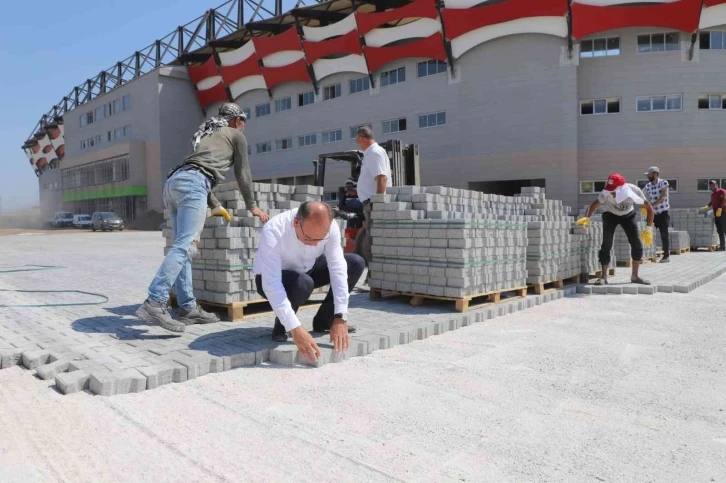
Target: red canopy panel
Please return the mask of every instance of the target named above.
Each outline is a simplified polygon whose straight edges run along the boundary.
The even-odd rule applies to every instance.
[[[220,82],[210,89],[202,90],[197,90],[197,96],[201,107],[204,108],[216,102],[224,102],[228,101],[227,93],[224,86],[222,82]]]
[[[36,163],[37,168],[40,169],[41,169],[48,165],[48,162],[46,158],[40,158]]]
[[[260,58],[262,58],[275,53],[285,51],[301,51],[302,49],[296,27],[292,27],[282,33],[274,36],[266,37],[256,37],[252,40],[254,44],[256,52]]]
[[[237,64],[230,66],[220,66],[220,70],[223,80],[226,85],[230,85],[237,80],[247,76],[260,75],[261,73],[261,68],[259,64],[259,60],[256,54],[252,54],[249,58]]]
[[[56,149],[56,153],[59,159],[63,160],[65,153],[65,146],[64,144],[59,146]]]
[[[350,32],[334,39],[317,42],[308,41],[304,41],[303,44],[307,60],[311,64],[323,57],[333,54],[361,54],[362,51],[357,31],[354,30]]]
[[[188,73],[192,81],[195,85],[205,79],[219,75],[218,67],[213,56],[210,56],[209,59],[200,65],[191,65],[187,66]]]
[[[568,10],[567,0],[508,0],[503,2],[465,9],[443,9],[441,13],[446,32],[447,38],[452,40],[462,35],[480,28],[519,19],[545,16],[564,17]]]
[[[363,36],[375,28],[386,23],[407,18],[423,18],[438,19],[438,12],[435,5],[435,0],[417,0],[402,7],[382,12],[372,13],[355,12],[355,16],[358,27],[359,34]]]
[[[444,43],[443,35],[438,32],[430,36],[408,43],[394,46],[374,47],[364,47],[365,55],[370,71],[374,72],[387,63],[404,58],[413,58],[417,57],[434,59],[445,62],[447,59]]]
[[[704,4],[706,7],[710,7],[726,3],[726,0],[704,0]]]
[[[698,28],[701,10],[701,0],[681,0],[671,3],[626,6],[596,6],[577,3],[572,3],[573,37],[579,39],[596,33],[619,28],[648,26],[667,28],[692,33]]]
[[[289,65],[278,67],[262,67],[262,74],[268,89],[271,89],[278,85],[288,82],[303,82],[307,83],[311,82],[305,59],[301,59]]]

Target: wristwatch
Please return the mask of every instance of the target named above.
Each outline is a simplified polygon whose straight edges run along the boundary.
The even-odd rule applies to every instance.
[[[346,313],[336,313],[335,315],[334,313],[334,318],[339,319],[341,319],[346,322],[348,321],[348,314]]]

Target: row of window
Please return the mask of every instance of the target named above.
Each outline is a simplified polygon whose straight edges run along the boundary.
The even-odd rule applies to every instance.
[[[124,111],[131,108],[130,93],[85,113],[80,115],[80,128]]]
[[[441,126],[446,124],[446,111],[423,114],[418,116],[418,124],[421,129]],[[382,122],[382,132],[386,134],[399,132],[407,130],[407,118],[403,118],[388,120]],[[321,143],[324,144],[339,142],[343,140],[343,129],[335,129],[321,132]],[[318,144],[318,133],[309,133],[298,136],[298,147],[306,147]],[[275,147],[277,151],[282,151],[294,148],[292,137],[275,140]],[[256,153],[261,154],[273,152],[271,140],[256,144]],[[372,124],[368,123],[349,127],[349,138],[354,139],[359,128],[365,126],[372,128]],[[251,148],[248,148],[248,154],[251,154]]]
[[[105,137],[101,135],[97,135],[80,141],[80,148],[83,150],[101,146],[103,142],[108,143],[115,141],[127,139],[131,136],[131,125],[125,125],[125,126],[108,131]]]
[[[637,35],[637,53],[680,51],[680,34],[676,32],[665,32],[663,33]],[[590,58],[612,56],[617,56],[621,54],[620,37],[603,37],[580,41],[580,58]],[[699,50],[726,50],[726,31],[700,31],[699,36]]]
[[[86,187],[106,184],[114,182],[122,181],[129,178],[129,154],[116,157],[62,170],[61,176],[63,189],[81,188]]]
[[[447,64],[436,60],[430,60],[417,63],[417,76],[421,78],[446,72]],[[380,87],[389,86],[404,82],[406,78],[406,67],[401,67],[380,73]],[[368,75],[349,80],[349,94],[351,95],[370,90],[370,81]],[[342,83],[336,83],[322,87],[323,102],[342,97]],[[298,94],[297,99],[298,108],[315,103],[315,92],[311,90]],[[282,112],[292,109],[292,97],[289,96],[274,100],[275,112]],[[255,106],[255,117],[263,117],[272,114],[272,102],[267,102]],[[251,109],[245,107],[244,111],[249,119],[251,116]]]
[[[597,194],[605,189],[605,181],[580,181],[580,194]],[[696,190],[698,192],[710,192],[709,183],[711,180],[715,180],[720,183],[720,187],[726,189],[726,178],[714,177],[710,177],[708,178],[698,178]],[[679,179],[667,179],[669,186],[669,192],[676,193],[679,191]],[[640,188],[643,189],[649,181],[644,179],[638,179],[635,184]]]
[[[672,94],[668,95],[642,96],[636,97],[636,112],[642,112],[677,111],[682,111],[682,94]],[[586,115],[616,114],[621,112],[621,98],[605,98],[603,99],[590,99],[580,101],[580,115]],[[699,94],[697,100],[697,106],[699,110],[726,110],[726,94]]]

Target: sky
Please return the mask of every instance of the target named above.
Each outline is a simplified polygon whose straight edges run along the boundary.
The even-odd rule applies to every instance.
[[[208,9],[224,4],[224,0],[66,0],[62,1],[38,0],[34,2],[22,1],[3,2],[3,13],[0,17],[0,63],[3,73],[0,77],[0,202],[4,212],[38,204],[38,180],[30,166],[21,146],[30,135],[39,119],[76,86],[169,33],[179,25],[183,25],[200,16]],[[284,9],[289,9],[295,5],[295,0],[283,0]],[[266,0],[265,5],[273,11],[274,1]],[[250,13],[246,10],[246,22]]]

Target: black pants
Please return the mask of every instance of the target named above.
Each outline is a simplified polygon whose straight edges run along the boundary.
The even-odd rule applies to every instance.
[[[664,254],[664,258],[669,258],[669,237],[668,228],[670,223],[670,219],[668,211],[666,211],[655,215],[654,220],[654,226],[659,229],[661,237],[662,242],[662,246]]]
[[[618,216],[611,213],[607,212],[602,215],[603,225],[603,240],[599,255],[599,260],[602,265],[609,265],[611,260],[610,255],[612,249],[615,231],[618,226],[622,227],[628,239],[631,249],[631,257],[633,261],[638,262],[642,261],[643,253],[643,248],[638,235],[638,228],[636,220],[636,214],[635,211],[625,216]]]
[[[310,271],[303,273],[287,270],[282,270],[282,282],[293,311],[297,312],[299,307],[308,301],[314,289],[330,284],[330,276],[326,259],[324,255],[318,258]],[[332,285],[328,293],[313,320],[314,330],[328,330],[332,324],[334,317],[334,299],[333,299]],[[344,255],[347,264],[348,284],[348,291],[351,292],[359,280],[365,268],[365,261],[358,255],[349,253]],[[255,279],[257,291],[262,297],[266,298],[262,285],[262,276],[258,274]],[[284,331],[283,326],[277,317],[275,323],[276,330]]]
[[[726,213],[723,213],[721,217],[715,217],[714,215],[714,220],[719,238],[720,246],[722,250],[726,247],[725,241],[726,225]]]

